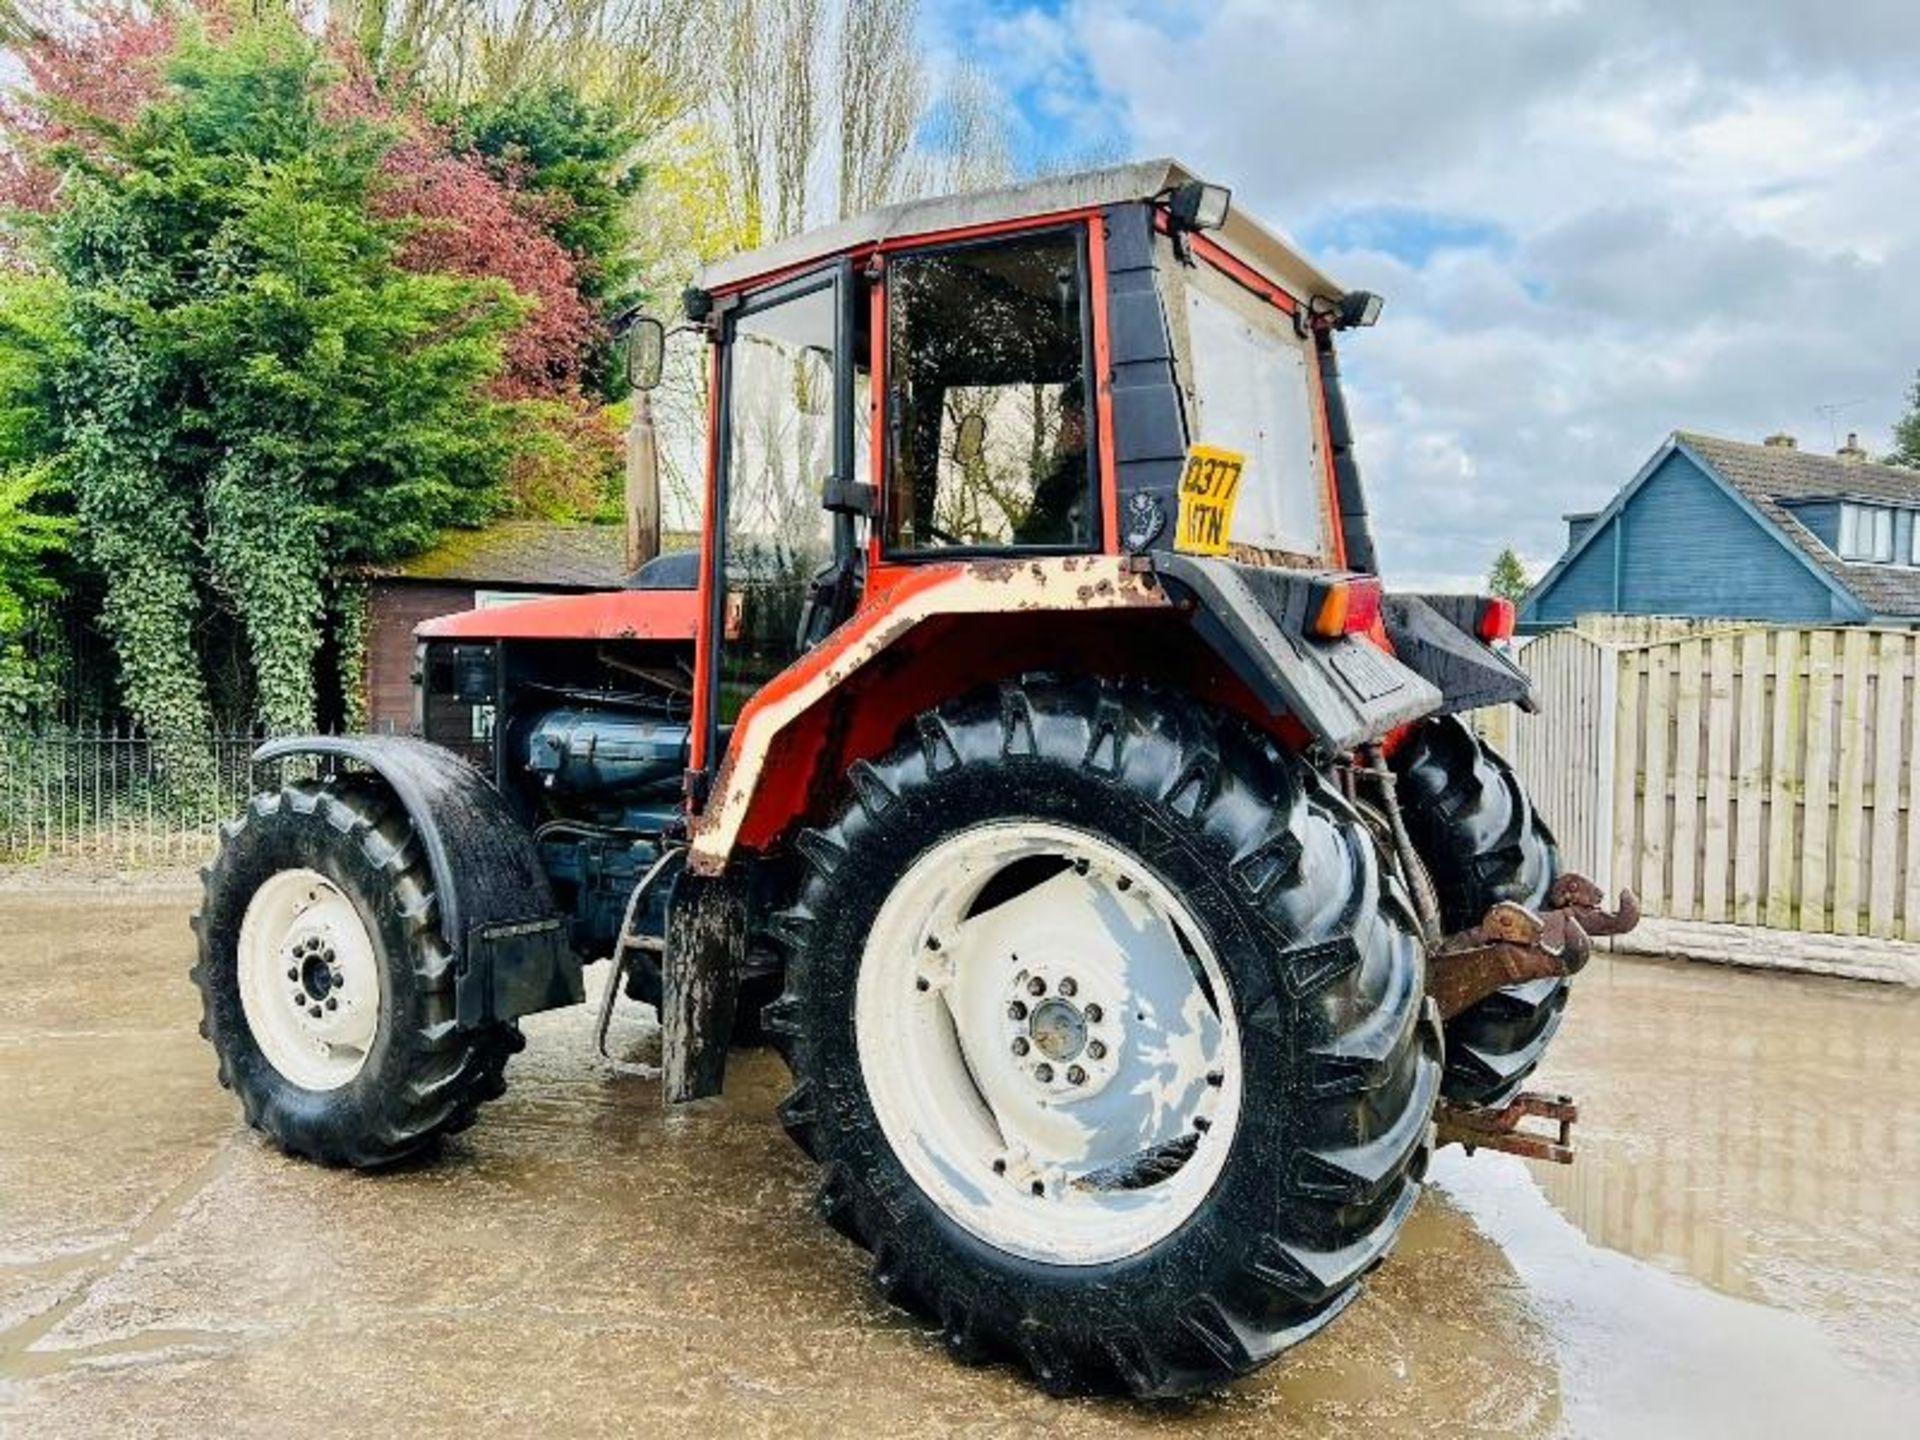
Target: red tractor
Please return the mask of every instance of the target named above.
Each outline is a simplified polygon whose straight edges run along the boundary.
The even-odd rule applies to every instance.
[[[1334,354],[1335,333],[1375,321],[1378,297],[1343,290],[1211,186],[1165,161],[884,209],[711,267],[685,301],[711,366],[705,523],[699,548],[650,561],[620,591],[469,612],[421,626],[417,737],[281,738],[259,754],[301,762],[224,831],[196,927],[205,1030],[250,1122],[289,1150],[328,1163],[378,1168],[464,1127],[502,1090],[523,1015],[583,1001],[583,963],[611,961],[600,1025],[621,993],[659,1008],[666,1101],[715,1094],[737,1032],[759,1025],[794,1073],[779,1119],[820,1169],[819,1214],[870,1254],[876,1286],[938,1327],[955,1354],[1014,1358],[1050,1390],[1186,1394],[1244,1375],[1337,1316],[1407,1219],[1435,1137],[1564,1156],[1568,1106],[1520,1092],[1557,1026],[1588,935],[1632,924],[1559,864],[1553,840],[1508,767],[1459,717],[1473,707],[1534,701],[1528,678],[1495,649],[1514,614],[1500,599],[1383,594]],[[639,384],[656,374],[662,330],[642,321],[632,335]],[[1515,1127],[1526,1113],[1561,1119],[1558,1141]]]

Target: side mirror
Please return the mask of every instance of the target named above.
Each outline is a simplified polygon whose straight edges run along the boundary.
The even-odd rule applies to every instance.
[[[651,391],[661,383],[666,332],[664,325],[656,318],[641,316],[633,319],[628,327],[625,341],[628,381],[635,390]]]
[[[963,465],[971,465],[983,454],[987,428],[985,416],[976,412],[966,414],[960,419],[954,442],[954,459]]]

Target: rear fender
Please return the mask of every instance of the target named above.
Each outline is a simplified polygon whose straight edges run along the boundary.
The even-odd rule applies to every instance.
[[[1136,571],[1126,559],[1109,556],[1068,556],[927,564],[875,583],[857,614],[755,693],[736,719],[723,760],[692,828],[688,868],[696,874],[718,875],[737,844],[764,846],[805,810],[824,764],[838,772],[848,762],[883,749],[893,741],[892,724],[880,736],[872,715],[883,708],[889,718],[911,717],[923,688],[930,704],[1007,670],[983,668],[972,654],[949,665],[923,663],[911,642],[957,617],[1013,622],[1025,617],[1098,618],[1100,612],[1137,611],[1174,618],[1177,610],[1153,574]],[[863,715],[861,705],[835,706],[843,691],[870,683],[885,688],[888,704]],[[976,634],[1003,634],[1007,627],[982,624]],[[1011,650],[993,660],[1018,666]],[[972,648],[962,635],[955,647]]]
[[[1164,553],[1154,559],[1170,593],[1192,603],[1196,630],[1271,711],[1293,715],[1323,755],[1345,754],[1441,707],[1441,691],[1370,636],[1352,634],[1329,640],[1308,634],[1308,613],[1312,586],[1328,577],[1308,571],[1248,566],[1225,559]]]
[[[445,749],[417,739],[393,736],[290,736],[269,741],[254,753],[256,763],[307,755],[363,768],[380,777],[404,808],[425,853],[433,880],[441,934],[455,957],[457,1019],[460,1028],[475,1028],[583,1001],[582,965],[568,943],[566,921],[556,904],[532,838],[492,786],[471,765]]]
[[[1388,636],[1400,661],[1430,681],[1442,694],[1441,712],[1454,713],[1511,702],[1530,714],[1539,710],[1533,679],[1508,658],[1480,639],[1474,628],[1485,598],[1472,595],[1398,595],[1385,598],[1381,609]]]

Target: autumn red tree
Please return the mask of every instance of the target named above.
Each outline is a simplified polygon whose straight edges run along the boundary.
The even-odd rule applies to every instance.
[[[419,273],[502,280],[531,304],[506,346],[505,367],[494,388],[499,399],[524,402],[537,437],[518,466],[511,486],[522,507],[542,514],[595,509],[618,461],[619,436],[580,387],[586,360],[604,334],[602,321],[586,296],[581,260],[555,237],[568,218],[566,196],[528,188],[514,166],[457,146],[450,126],[429,116],[419,92],[402,81],[377,82],[354,46],[335,46],[339,73],[319,101],[332,116],[366,120],[389,137],[372,206],[380,218],[410,223],[398,263]],[[218,35],[226,26],[224,5],[210,0],[188,19],[120,3],[78,5],[61,27],[44,32],[17,52],[29,83],[0,110],[0,124],[12,143],[0,160],[0,203],[18,212],[45,213],[55,202],[56,169],[45,160],[61,146],[87,143],[74,117],[87,114],[120,126],[131,122],[166,82],[166,65],[185,23]]]

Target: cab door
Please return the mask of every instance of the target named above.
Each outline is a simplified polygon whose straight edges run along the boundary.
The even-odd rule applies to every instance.
[[[822,502],[853,482],[855,467],[852,265],[841,262],[742,296],[722,312],[719,329],[710,505],[702,570],[704,617],[696,679],[696,768],[709,775],[724,749],[728,729],[752,695],[799,656],[810,637],[803,635],[815,582],[852,543],[851,533]]]

